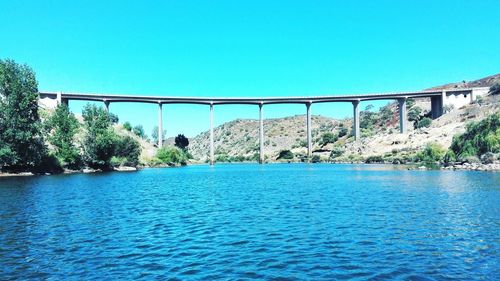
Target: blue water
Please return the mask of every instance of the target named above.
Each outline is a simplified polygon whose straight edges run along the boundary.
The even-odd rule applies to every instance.
[[[0,279],[108,280],[113,279],[226,279],[388,280],[500,280],[499,242],[500,238],[500,177],[499,173],[456,171],[410,171],[382,165],[281,164],[260,165],[236,165],[194,166],[171,169],[146,169],[139,172],[0,179]]]

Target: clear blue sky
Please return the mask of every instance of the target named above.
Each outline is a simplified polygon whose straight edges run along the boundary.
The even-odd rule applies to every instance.
[[[418,90],[443,83],[470,80],[497,73],[500,69],[500,0],[482,1],[437,0],[427,1],[155,1],[0,1],[0,59],[10,58],[29,65],[36,71],[40,90],[50,91],[190,96],[259,96],[314,95],[390,91]],[[193,105],[165,105],[164,122],[168,137],[180,133],[192,136],[208,128],[208,107]],[[143,125],[149,134],[157,121],[156,105],[111,104],[111,111],[119,115],[120,120]],[[215,124],[238,118],[258,118],[257,106],[215,107]],[[336,117],[352,117],[351,104],[322,104],[311,107],[314,114]],[[305,113],[305,105],[273,105],[265,108],[265,116],[271,118]],[[73,102],[69,105],[73,111],[79,113],[83,103]]]

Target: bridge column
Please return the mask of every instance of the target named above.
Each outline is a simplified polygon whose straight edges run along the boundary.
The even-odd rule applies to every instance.
[[[161,148],[163,143],[163,128],[162,113],[162,103],[159,102],[158,105],[159,105],[158,110],[158,148]]]
[[[265,159],[264,158],[264,137],[263,118],[263,103],[259,104],[259,162],[260,164],[264,163]]]
[[[399,115],[399,122],[400,132],[401,134],[405,134],[407,131],[407,115],[406,102],[406,98],[401,98],[403,99],[398,99]]]
[[[106,111],[109,113],[109,108],[110,102],[106,100],[104,100],[104,103]]]
[[[214,151],[214,138],[213,119],[213,105],[211,102],[210,107],[210,165],[214,165],[215,164]]]
[[[432,119],[434,119],[438,118],[443,115],[444,111],[443,106],[444,108],[444,102],[446,98],[446,93],[447,92],[443,91],[441,96],[432,96],[431,99],[431,115]]]
[[[312,142],[311,123],[311,112],[310,108],[312,103],[311,102],[307,102],[306,105],[307,112],[306,117],[307,135],[307,155],[309,162],[312,155]]]
[[[352,102],[353,106],[353,135],[356,141],[360,139],[360,118],[359,105],[360,101],[358,100],[359,101],[354,101]]]

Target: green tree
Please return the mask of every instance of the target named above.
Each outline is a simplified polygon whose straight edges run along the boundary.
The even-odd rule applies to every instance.
[[[79,128],[79,124],[74,114],[70,112],[67,105],[59,105],[44,123],[47,134],[47,138],[54,149],[54,154],[59,160],[63,166],[73,169],[78,169],[81,165],[81,159],[78,148],[74,145],[75,141],[75,136]]]
[[[161,148],[157,151],[156,158],[160,160],[163,163],[171,165],[172,164],[177,164],[186,165],[188,159],[184,151],[176,147],[164,147],[162,148]]]
[[[132,127],[130,123],[131,122],[126,121],[128,122],[126,122],[123,124],[123,128],[128,131],[132,131]]]
[[[180,148],[181,149],[185,150],[188,146],[189,144],[189,140],[182,134],[180,134],[175,137],[175,146]]]
[[[119,118],[116,114],[112,113],[108,113],[110,121],[113,124],[117,124],[119,122]]]
[[[129,136],[125,136],[119,138],[116,143],[114,156],[121,158],[120,164],[127,166],[137,166],[139,163],[139,158],[141,151],[141,147],[138,141],[133,138]]]
[[[420,107],[416,106],[413,106],[408,112],[408,120],[411,121],[416,121],[419,119],[421,112],[422,114],[422,109]]]
[[[137,125],[135,126],[134,126],[132,131],[133,131],[134,134],[142,138],[146,137],[145,136],[145,134],[144,129],[142,125]]]
[[[16,170],[29,170],[39,165],[46,154],[46,150],[42,135],[42,127],[38,111],[38,87],[35,75],[31,68],[26,65],[20,65],[11,60],[0,60],[0,168],[6,168]]]
[[[348,129],[344,127],[342,127],[339,129],[338,136],[339,138],[347,135],[348,133]]]
[[[289,160],[294,158],[294,155],[292,151],[288,150],[282,150],[281,152],[280,150],[278,157],[277,156],[276,160],[284,159]]]
[[[419,120],[415,123],[415,128],[419,128],[428,127],[431,125],[432,121],[433,120],[428,117],[425,117]]]
[[[338,139],[338,135],[330,132],[326,132],[328,133],[325,133],[321,136],[320,145],[324,146],[330,143],[335,143]]]
[[[479,157],[487,152],[496,153],[500,153],[500,113],[495,113],[479,122],[472,122],[467,124],[465,132],[461,135],[454,136],[450,149],[454,152],[458,159],[463,159],[469,156],[475,156]]]
[[[158,126],[155,126],[152,131],[151,136],[155,144],[159,143],[158,142]],[[162,140],[165,140],[166,130],[162,130]]]
[[[442,146],[436,143],[427,143],[423,151],[417,153],[417,160],[422,162],[431,163],[438,162],[442,161],[446,151],[444,150]]]
[[[489,92],[492,95],[496,95],[500,94],[500,82],[497,82],[491,86]]]
[[[90,167],[94,168],[107,169],[111,167],[110,162],[111,159],[114,154],[115,149],[118,138],[117,136],[110,127],[111,123],[106,110],[95,105],[87,104],[84,108],[82,115],[83,115],[85,127],[87,132],[83,144],[84,153],[83,157],[86,164]]]

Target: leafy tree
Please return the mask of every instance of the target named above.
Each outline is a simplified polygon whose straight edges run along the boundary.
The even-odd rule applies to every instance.
[[[145,136],[145,134],[144,129],[142,125],[137,125],[135,126],[134,126],[132,131],[133,131],[134,134],[142,138],[146,137]]]
[[[169,164],[177,164],[186,165],[188,159],[184,151],[176,147],[165,147],[161,148],[157,151],[156,158],[160,160],[162,163]]]
[[[141,147],[138,141],[133,138],[129,136],[125,136],[120,138],[119,138],[116,144],[114,156],[121,158],[120,164],[126,166],[137,166],[139,163],[139,158],[141,151]]]
[[[132,127],[130,123],[131,122],[126,121],[128,122],[126,122],[123,124],[123,128],[128,131],[132,131]]]
[[[110,125],[111,123],[109,119],[107,111],[104,109],[95,105],[87,104],[84,108],[82,115],[83,115],[85,127],[87,131],[83,144],[84,153],[83,157],[86,164],[90,167],[95,168],[106,169],[110,168],[110,160],[114,154],[118,136],[111,130]]]
[[[278,157],[277,156],[276,160],[283,159],[289,160],[294,158],[294,155],[292,151],[288,150],[282,150],[281,152],[280,150]]]
[[[419,128],[428,127],[431,125],[432,121],[433,120],[428,117],[425,117],[419,120],[415,123],[415,128]]]
[[[58,158],[62,165],[74,169],[78,169],[81,165],[81,158],[78,150],[74,144],[74,138],[79,128],[79,124],[74,114],[70,112],[67,105],[59,105],[54,112],[45,122],[44,125],[47,132],[47,139],[54,148],[54,155]]]
[[[338,139],[338,135],[334,134],[330,132],[326,132],[328,133],[324,133],[321,137],[320,143],[323,147],[324,146],[330,143],[335,143]]]
[[[338,136],[339,138],[347,135],[348,133],[348,129],[344,127],[342,127],[339,129]]]
[[[408,120],[411,121],[418,121],[419,118],[421,113],[422,113],[422,109],[420,107],[416,106],[414,107],[412,107],[408,112]]]
[[[428,143],[424,149],[424,150],[416,154],[417,161],[419,161],[429,163],[439,162],[442,161],[446,151],[442,148],[442,146],[436,143]]]
[[[496,153],[500,153],[500,113],[496,113],[479,122],[472,122],[467,124],[465,132],[461,135],[454,136],[450,149],[456,154],[458,159],[463,159],[469,156],[475,156],[479,157],[487,152]]]
[[[37,83],[34,72],[26,65],[20,65],[11,60],[0,60],[0,168],[7,166],[11,169],[27,170],[31,169],[40,164],[46,152],[42,135],[42,128],[38,110],[38,94]]]
[[[117,124],[119,122],[119,118],[118,115],[117,115],[113,113],[108,113],[110,121],[113,124]]]
[[[489,93],[492,95],[496,95],[500,94],[500,82],[496,82],[495,84],[490,87]]]
[[[159,143],[158,142],[158,126],[155,126],[152,131],[151,136],[155,144]],[[162,140],[165,140],[166,130],[163,130],[162,133]]]
[[[182,134],[180,134],[175,137],[175,146],[183,150],[187,148],[189,144],[189,140]]]

